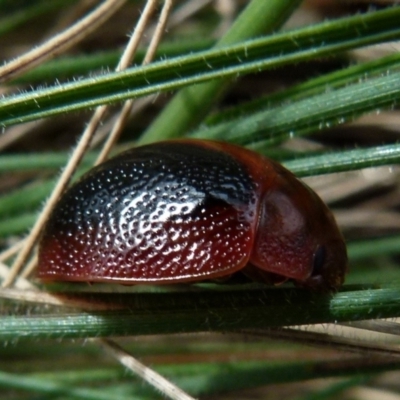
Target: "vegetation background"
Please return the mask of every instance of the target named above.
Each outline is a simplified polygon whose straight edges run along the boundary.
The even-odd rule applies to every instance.
[[[399,113],[397,107],[400,96],[399,7],[395,1],[329,0],[175,0],[152,63],[146,57],[164,2],[160,0],[148,20],[131,68],[113,73],[136,25],[145,12],[145,0],[53,0],[0,0],[0,79],[1,85],[0,123],[3,128],[0,137],[0,274],[3,284],[0,294],[0,382],[2,397],[9,399],[144,399],[163,398],[159,391],[142,382],[146,371],[125,361],[131,354],[169,379],[192,396],[204,398],[281,399],[346,399],[397,398],[400,394],[398,341],[400,306],[400,179]],[[78,142],[84,156],[73,179],[94,163],[109,132],[121,125],[121,136],[109,142],[113,154],[138,144],[176,137],[214,138],[244,145],[282,162],[311,185],[331,207],[347,240],[351,269],[344,288],[332,295],[310,293],[289,285],[272,289],[255,283],[238,287],[208,284],[159,289],[100,285],[42,285],[34,279],[35,258],[29,247],[21,257],[22,238],[40,235],[40,213],[67,161],[73,159],[70,175],[80,157],[72,150]],[[97,9],[99,13],[77,32],[57,36]],[[122,123],[119,116],[123,100],[134,99],[132,111]],[[93,121],[94,108],[109,103],[104,115]],[[41,54],[38,45],[53,39]],[[62,297],[47,296],[47,292],[68,293]],[[118,343],[102,340],[98,337],[111,337]]]

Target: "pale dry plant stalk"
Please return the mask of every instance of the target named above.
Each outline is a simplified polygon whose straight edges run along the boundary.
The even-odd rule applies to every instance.
[[[105,0],[103,4],[96,9],[85,18],[79,21],[63,32],[49,40],[41,46],[37,47],[0,68],[0,83],[3,83],[13,78],[15,78],[45,61],[58,55],[64,52],[86,37],[105,22],[124,4],[126,0]]]

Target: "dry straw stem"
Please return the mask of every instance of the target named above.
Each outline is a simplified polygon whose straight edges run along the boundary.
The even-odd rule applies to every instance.
[[[33,128],[37,128],[39,124],[43,124],[45,120],[41,119],[43,120],[34,121],[19,125],[12,126],[0,135],[0,150],[3,150],[17,142],[22,138],[30,134]]]
[[[272,338],[280,340],[286,340],[292,343],[308,344],[312,346],[316,346],[325,348],[329,347],[346,352],[354,353],[365,356],[367,354],[372,357],[383,357],[400,358],[400,348],[396,345],[387,345],[379,343],[375,343],[370,341],[363,341],[346,337],[342,337],[325,333],[299,330],[292,328],[284,328],[282,329],[273,329],[265,331],[259,330],[241,330],[240,333],[257,337]],[[304,329],[312,329],[313,326],[301,328]]]
[[[64,52],[87,36],[110,18],[127,0],[106,0],[103,4],[96,9],[86,17],[66,30],[40,46],[1,67],[0,68],[0,83],[3,83],[11,79],[21,75],[21,74],[45,61],[54,57]]]
[[[96,161],[95,165],[98,165],[106,159],[114,144],[118,139],[123,129],[130,114],[134,101],[133,99],[125,102],[111,131]],[[173,0],[165,0],[164,5],[159,20],[143,61],[143,65],[150,63],[153,59],[156,53],[157,48],[162,38],[171,10],[173,4]],[[139,26],[139,24],[135,27],[135,31],[141,29],[141,34],[143,34],[146,25]]]
[[[30,289],[34,289],[34,285],[32,284],[27,280],[23,278],[18,278],[15,283],[15,287],[19,289],[25,290]],[[0,277],[4,279],[8,275],[9,271],[9,269],[7,265],[0,261]]]
[[[174,400],[194,400],[194,398],[190,396],[155,371],[145,366],[114,342],[110,340],[102,339],[93,339],[94,342],[99,344],[110,354],[128,369],[158,390],[164,395]]]
[[[0,262],[3,262],[14,255],[15,254],[22,248],[24,244],[24,240],[21,240],[16,243],[2,252],[0,254]]]
[[[124,108],[118,116],[112,118],[113,121],[108,120],[101,128],[99,127],[96,135],[91,142],[91,148],[95,147],[107,137],[107,143],[104,144],[98,159],[95,164],[98,164],[105,159],[118,138],[119,132],[123,127],[127,119],[138,115],[147,105],[156,100],[159,94],[155,94],[135,99],[135,101],[128,100],[126,103],[131,103],[130,108],[124,105]],[[158,42],[161,38],[157,39],[158,31],[163,35],[163,29],[169,29],[177,26],[196,13],[214,0],[193,0],[187,1],[169,15],[170,9],[173,2],[168,0],[164,4],[158,23],[151,40],[147,54],[152,46],[157,50]],[[126,117],[121,117],[123,113],[129,111]],[[152,31],[152,27],[146,30],[146,34]],[[163,27],[163,19],[167,24]],[[111,134],[109,126],[112,125]],[[114,140],[114,135],[116,136]]]

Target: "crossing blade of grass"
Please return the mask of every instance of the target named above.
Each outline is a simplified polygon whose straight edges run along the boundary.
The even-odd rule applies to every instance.
[[[284,161],[284,165],[299,177],[310,176],[329,173],[335,173],[343,171],[357,170],[365,168],[396,164],[400,164],[400,144],[389,144],[391,145],[379,146],[362,149],[346,150],[338,152],[332,152],[314,156],[300,157],[294,160]]]
[[[0,315],[0,339],[4,341],[14,339],[107,337],[111,336],[159,334],[211,331],[224,332],[241,329],[257,328],[262,329],[273,327],[384,318],[400,317],[400,291],[397,283],[384,286],[350,286],[333,295],[317,294],[304,290],[291,288],[269,289],[210,290],[197,292],[171,293],[104,294],[100,293],[73,294],[74,300],[79,299],[94,303],[100,302],[111,307],[113,311],[105,311],[78,313],[63,311],[42,315],[27,314],[25,309],[20,309],[21,315]],[[0,293],[3,298],[8,294],[4,288]]]
[[[279,144],[288,139],[309,134],[315,134],[325,128],[344,123],[370,111],[393,107],[400,98],[400,72],[394,72],[386,76],[382,76],[317,95],[288,104],[273,108],[231,121],[200,129],[192,133],[190,137],[197,138],[226,140],[245,145],[249,143],[267,146]]]
[[[369,78],[382,76],[386,74],[390,71],[394,72],[399,70],[400,66],[400,53],[395,53],[384,57],[363,63],[352,65],[346,68],[322,75],[280,91],[258,98],[252,101],[242,103],[235,107],[232,107],[210,115],[206,120],[206,125],[210,126],[236,119],[239,115],[243,117],[249,114],[253,114],[260,111],[279,106],[284,103],[288,104],[320,94],[325,93],[327,89],[332,90],[338,89],[352,84],[362,82]]]
[[[259,39],[236,45],[203,52],[154,63],[148,66],[132,68],[123,72],[111,73],[49,88],[7,97],[0,101],[0,124],[6,126],[62,113],[114,102],[169,90],[214,79],[221,79],[293,63],[342,52],[347,49],[400,37],[400,28],[397,23],[400,16],[400,7],[387,10],[327,23],[312,28],[304,28],[294,31]],[[165,128],[162,132],[162,138],[169,138]]]

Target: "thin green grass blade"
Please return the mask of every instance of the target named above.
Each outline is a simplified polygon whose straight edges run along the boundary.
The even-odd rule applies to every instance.
[[[398,24],[400,13],[400,7],[387,10],[318,25],[318,26],[255,40],[242,44],[221,49],[217,49],[154,63],[148,66],[134,68],[121,72],[104,75],[29,93],[11,96],[0,101],[0,124],[4,126],[28,121],[44,117],[126,99],[174,89],[194,83],[204,82],[211,79],[231,77],[239,74],[252,72],[281,65],[291,62],[298,62],[324,55],[330,55],[347,49],[400,37],[400,28]]]
[[[393,282],[389,285],[359,286],[344,287],[340,292],[333,295],[312,293],[306,290],[292,288],[252,289],[245,287],[235,290],[221,289],[193,292],[186,292],[122,294],[114,293],[110,294],[92,293],[80,296],[94,304],[99,302],[114,305],[117,309],[111,311],[76,313],[59,310],[55,313],[38,315],[31,313],[27,316],[25,309],[15,310],[22,315],[0,315],[0,340],[4,341],[9,340],[41,338],[79,338],[181,333],[210,331],[225,332],[246,329],[262,329],[293,325],[340,322],[382,318],[400,317],[400,294],[399,283]]]
[[[263,146],[270,146],[279,144],[288,139],[319,132],[323,129],[349,121],[369,111],[375,111],[385,108],[393,107],[400,98],[400,72],[394,72],[384,76],[376,77],[366,81],[300,100],[294,103],[277,107],[253,114],[249,116],[235,120],[200,129],[192,133],[189,137],[208,139],[216,139],[230,141],[244,145],[251,143]]]

